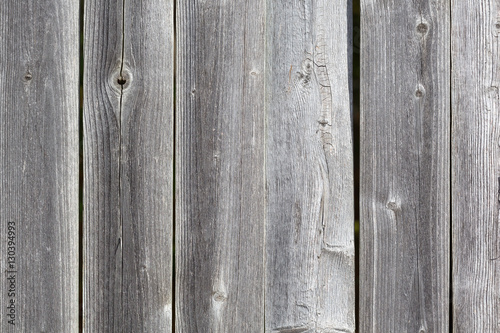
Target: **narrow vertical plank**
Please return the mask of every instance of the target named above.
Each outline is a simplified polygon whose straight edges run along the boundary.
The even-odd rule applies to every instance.
[[[85,4],[85,23],[84,128],[85,132],[84,159],[85,178],[84,195],[84,326],[85,332],[164,332],[172,330],[172,303],[173,149],[173,1],[149,0],[127,0],[121,1],[87,0]]]
[[[354,314],[355,291],[354,286],[354,212],[351,101],[351,1],[310,0],[276,1],[268,0],[267,5],[267,61],[266,70],[267,132],[266,181],[268,193],[266,228],[266,332],[355,332]]]
[[[79,44],[78,25],[79,5],[77,1],[54,0],[3,1],[0,5],[0,265],[2,279],[0,286],[0,332],[76,332],[78,328],[78,96]]]
[[[264,31],[265,27],[264,0],[251,1],[243,0],[214,0],[210,1],[178,0],[177,13],[176,169],[176,332],[262,332],[264,328],[264,246],[265,185],[264,180],[264,65],[265,54]]]
[[[500,327],[500,241],[499,213],[500,187],[500,120],[499,88],[500,84],[500,2],[492,0],[482,1],[453,1],[452,2],[452,61],[453,65],[452,78],[452,166],[453,284],[453,332],[500,332]]]
[[[361,9],[361,158],[360,313],[360,332],[447,332],[449,328],[449,273],[450,149],[450,56],[450,13],[449,0],[427,1],[361,0]]]

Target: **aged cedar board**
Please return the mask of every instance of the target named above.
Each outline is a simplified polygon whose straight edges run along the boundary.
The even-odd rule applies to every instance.
[[[265,201],[264,155],[265,149],[264,77],[265,63],[265,30],[264,1],[226,0],[201,1],[179,0],[177,4],[177,17],[176,170],[176,332],[264,332],[264,257]]]
[[[361,332],[449,332],[450,201],[450,4],[446,0],[430,1],[361,0],[361,139],[360,296],[359,319]]]
[[[0,269],[1,273],[0,292],[0,332],[76,332],[78,328],[78,141],[79,6],[78,1],[53,0],[35,1],[1,1],[0,6]],[[14,309],[7,308],[14,303]]]
[[[173,176],[173,1],[150,0],[146,1],[132,0],[121,1],[89,0],[85,2],[84,37],[84,136],[84,185],[83,292],[84,302],[83,327],[86,332],[164,332],[172,330]]]
[[[498,292],[500,288],[500,239],[499,216],[500,184],[500,124],[499,120],[500,112],[499,98],[500,70],[499,36],[500,32],[500,3],[496,1],[452,1],[452,37],[451,44],[453,69],[452,74],[452,168],[453,276],[453,332],[500,332],[500,298]]]
[[[266,186],[267,190],[266,245],[266,332],[355,332],[354,314],[355,291],[354,286],[354,213],[351,102],[351,21],[352,9],[350,1],[312,0],[275,1],[269,0],[267,4],[266,55]]]

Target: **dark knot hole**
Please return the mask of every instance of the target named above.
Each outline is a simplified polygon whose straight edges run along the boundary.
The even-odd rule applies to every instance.
[[[124,77],[119,77],[117,81],[118,84],[120,85],[124,85],[126,83],[126,79],[122,78]]]

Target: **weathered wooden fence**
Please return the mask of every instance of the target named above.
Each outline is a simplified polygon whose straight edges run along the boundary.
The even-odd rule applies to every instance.
[[[353,36],[351,0],[110,0],[24,0],[0,2],[0,265],[3,275],[0,285],[0,332],[267,332],[271,333],[406,332],[500,332],[500,50],[500,3],[495,0],[361,0],[361,73],[360,90],[361,130],[353,134]],[[357,253],[354,244],[354,143],[360,137],[360,239]],[[79,95],[84,109],[79,117]]]

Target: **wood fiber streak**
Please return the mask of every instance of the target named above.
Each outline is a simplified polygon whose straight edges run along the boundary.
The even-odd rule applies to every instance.
[[[453,332],[500,332],[500,229],[499,225],[500,193],[500,112],[499,96],[500,76],[500,2],[491,0],[481,1],[454,1],[452,3],[452,61],[453,65],[452,78],[452,166],[453,284]]]
[[[121,1],[87,0],[85,4],[84,35],[85,40],[84,103],[84,241],[84,332],[166,332],[172,330],[173,182],[173,77],[174,59],[173,0],[125,0]]]
[[[265,52],[264,33],[265,29],[264,0],[214,0],[208,1],[178,0],[177,10],[176,178],[176,332],[264,332],[264,233],[265,227],[264,136],[264,66]]]
[[[79,47],[78,22],[79,2],[60,0],[1,1],[0,7],[0,269],[2,273],[0,287],[0,332],[76,332],[78,328],[78,68],[78,51]],[[8,249],[14,245],[8,243],[8,222],[15,223],[16,232],[15,245],[15,268],[7,266]],[[15,299],[15,325],[8,324],[7,309],[11,299]],[[13,275],[6,270],[15,270],[15,291],[11,290],[7,278]],[[16,296],[9,296],[13,291]]]
[[[360,299],[359,318],[361,332],[448,332],[449,328],[450,156],[450,1],[440,0],[399,1],[391,0],[361,0],[361,172]]]
[[[354,283],[354,215],[351,95],[351,2],[342,0],[304,0],[280,1],[267,0],[266,55],[266,121],[267,125],[266,148],[266,186],[267,190],[266,239],[265,331],[280,333],[317,332],[355,332],[354,311],[355,294]]]

